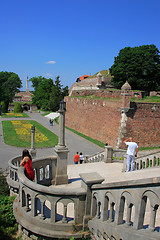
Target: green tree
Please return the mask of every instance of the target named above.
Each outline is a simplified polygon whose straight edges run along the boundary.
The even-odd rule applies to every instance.
[[[8,104],[12,102],[13,98],[18,91],[19,93],[19,89],[22,85],[22,83],[19,77],[16,73],[10,72],[0,72],[0,101],[4,101],[8,110]]]
[[[50,105],[49,101],[50,99],[50,95],[52,91],[53,84],[53,80],[51,78],[47,79],[46,78],[42,78],[41,81],[39,81],[38,85],[36,87],[34,92],[33,93],[32,101],[34,105],[35,103],[38,109],[40,109],[40,108],[44,110],[50,110]],[[41,77],[37,78],[40,79],[40,78]],[[35,81],[35,78],[34,79]],[[34,84],[33,85],[34,87]]]
[[[57,111],[59,108],[59,103],[62,99],[63,101],[64,96],[68,95],[68,86],[67,86],[63,88],[62,87],[59,75],[56,77],[55,82],[50,78],[48,79],[45,78],[40,76],[41,77],[34,77],[29,80],[32,82],[32,87],[34,87],[33,95],[32,100],[33,104],[36,104],[37,108],[40,109],[46,110]]]
[[[23,110],[20,103],[18,102],[16,102],[14,107],[14,111],[13,109],[14,113],[22,113],[23,111]]]
[[[121,50],[120,49],[119,55],[115,58],[114,63],[109,70],[110,70],[111,75],[113,76],[113,80],[112,81],[115,87],[120,88],[127,80],[133,89],[136,90],[143,90],[148,92],[154,90],[159,90],[160,88],[160,58],[159,51],[156,47],[156,46],[152,44],[153,45],[144,45],[137,47],[127,47]]]

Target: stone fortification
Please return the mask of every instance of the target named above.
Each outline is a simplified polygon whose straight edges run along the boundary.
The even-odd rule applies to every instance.
[[[140,147],[156,146],[160,145],[160,103],[140,103],[130,102],[130,108],[128,108],[128,102],[130,100],[127,95],[122,95],[122,100],[118,101],[110,100],[97,100],[72,97],[66,97],[65,100],[67,104],[66,121],[66,126],[76,130],[81,133],[105,143],[106,141],[110,145],[114,147],[120,148],[124,148],[125,146],[121,141],[127,136],[133,136],[134,140],[138,143]]]
[[[106,141],[110,145],[115,147],[116,145],[118,135],[118,131],[120,123],[121,117],[121,101],[108,101],[98,100],[79,98],[66,97],[65,100],[67,105],[66,118],[66,126],[67,126],[78,131],[79,132],[105,143]]]

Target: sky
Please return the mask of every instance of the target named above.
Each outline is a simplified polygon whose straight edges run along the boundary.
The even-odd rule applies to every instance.
[[[70,88],[77,78],[83,75],[92,75],[104,69],[107,70],[114,64],[114,58],[118,55],[120,50],[126,47],[133,47],[154,44],[160,51],[160,0],[22,0],[0,0],[0,71],[14,72],[21,78],[23,87],[20,89],[25,92],[27,76],[29,78],[41,76],[55,80],[56,76],[60,76],[61,84]],[[32,90],[31,83],[29,83],[29,89]]]

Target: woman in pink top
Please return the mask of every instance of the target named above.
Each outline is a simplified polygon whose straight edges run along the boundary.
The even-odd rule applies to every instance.
[[[30,155],[28,150],[26,149],[24,149],[22,153],[22,160],[20,164],[20,166],[24,166],[25,168],[25,173],[28,179],[32,180],[33,181],[35,176],[34,169],[33,171],[32,164],[32,159],[31,155]]]

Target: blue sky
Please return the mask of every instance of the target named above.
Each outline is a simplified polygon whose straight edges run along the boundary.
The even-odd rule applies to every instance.
[[[155,44],[160,51],[160,0],[26,0],[0,0],[0,71],[7,71],[17,73],[22,81],[23,85],[22,91],[26,89],[26,79],[36,76],[50,77],[54,80],[56,76],[60,76],[61,83],[65,87],[67,84],[70,88],[77,78],[85,74],[94,74],[99,71],[104,69],[108,69],[114,64],[114,57],[116,57],[121,49],[128,46],[132,47],[149,44]]]

